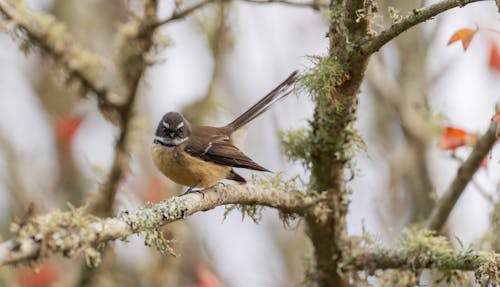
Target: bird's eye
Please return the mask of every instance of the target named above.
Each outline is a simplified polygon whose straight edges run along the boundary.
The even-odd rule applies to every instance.
[[[181,127],[178,129],[178,133],[180,133],[180,134],[184,133],[184,129],[185,128]]]
[[[168,130],[165,126],[162,131],[164,132],[162,133],[168,133]]]

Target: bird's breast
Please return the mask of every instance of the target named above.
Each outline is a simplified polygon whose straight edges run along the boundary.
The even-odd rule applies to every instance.
[[[219,181],[227,177],[231,169],[231,167],[220,165],[194,157],[185,152],[181,146],[172,147],[168,147],[157,144],[154,144],[152,148],[152,157],[155,165],[163,174],[176,183],[187,186],[194,186],[202,188],[214,185]]]

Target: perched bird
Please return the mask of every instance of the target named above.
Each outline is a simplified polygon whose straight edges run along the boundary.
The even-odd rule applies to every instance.
[[[191,192],[195,187],[204,188],[212,186],[224,179],[245,183],[245,179],[234,171],[233,167],[243,168],[261,171],[269,171],[256,163],[237,148],[231,135],[236,131],[269,109],[273,104],[287,96],[292,92],[292,87],[299,75],[295,70],[289,77],[254,105],[230,123],[222,127],[201,126],[189,123],[182,115],[176,112],[169,112],[164,115],[158,124],[153,142],[152,157],[157,168],[166,176],[175,182],[189,187],[186,193]]]

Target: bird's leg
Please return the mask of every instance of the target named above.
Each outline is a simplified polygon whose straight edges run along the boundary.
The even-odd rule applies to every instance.
[[[201,181],[198,181],[198,182],[191,186],[185,191],[187,192],[182,193],[179,197],[195,192],[201,194],[202,196],[203,199],[204,197],[204,192],[203,194],[202,190],[194,190],[194,187],[195,189],[197,185],[201,183]]]

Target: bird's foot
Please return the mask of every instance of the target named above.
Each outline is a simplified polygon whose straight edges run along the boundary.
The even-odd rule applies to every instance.
[[[181,197],[191,193],[197,193],[202,195],[202,198],[204,198],[205,194],[204,196],[203,190],[205,189],[198,190],[200,189],[195,190],[193,189],[197,186],[195,185],[190,187],[186,190],[187,191],[178,196]]]

